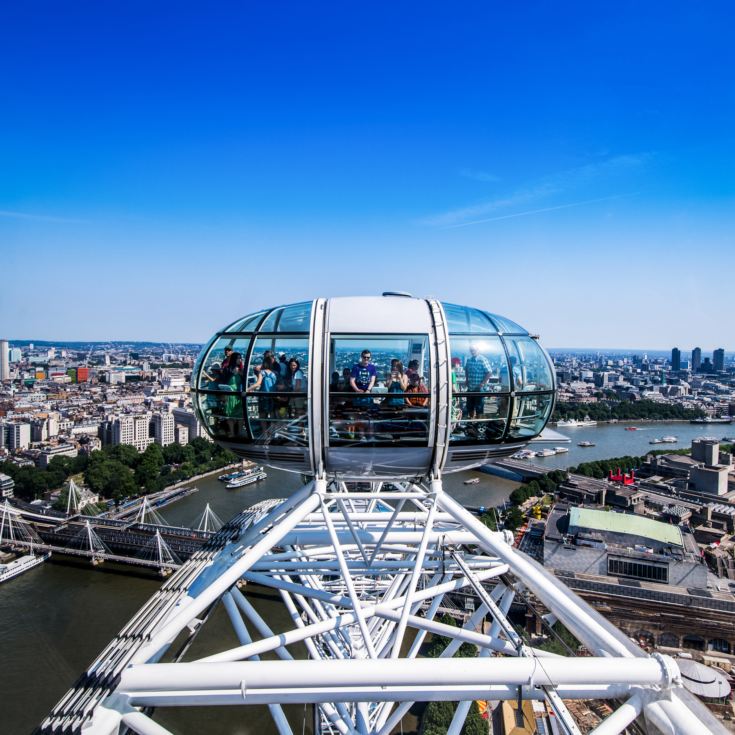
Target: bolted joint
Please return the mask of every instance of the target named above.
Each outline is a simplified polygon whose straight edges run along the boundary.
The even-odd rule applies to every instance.
[[[678,666],[672,657],[658,653],[654,653],[650,656],[658,662],[662,670],[663,678],[661,685],[661,689],[670,689],[674,686],[681,686],[681,674]]]

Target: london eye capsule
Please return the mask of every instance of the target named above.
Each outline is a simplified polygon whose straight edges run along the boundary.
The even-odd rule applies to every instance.
[[[199,356],[192,375],[192,393],[199,421],[212,439],[242,457],[296,473],[346,479],[417,478],[465,469],[511,453],[542,432],[553,408],[555,385],[551,360],[527,330],[503,317],[474,308],[398,294],[385,294],[379,297],[339,297],[279,306],[248,315],[217,333]]]

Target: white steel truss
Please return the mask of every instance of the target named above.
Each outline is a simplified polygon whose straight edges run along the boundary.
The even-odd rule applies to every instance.
[[[125,727],[142,735],[168,732],[149,717],[150,708],[207,705],[268,705],[279,735],[293,732],[281,706],[299,703],[316,706],[320,733],[349,735],[389,735],[416,701],[459,701],[449,733],[459,733],[472,701],[544,700],[562,732],[577,735],[580,731],[566,704],[569,700],[609,700],[614,712],[596,728],[595,735],[619,733],[638,717],[654,731],[691,735],[725,731],[703,706],[684,690],[675,661],[665,656],[643,652],[544,569],[511,546],[505,534],[491,531],[447,494],[438,478],[426,484],[373,482],[354,491],[344,483],[315,480],[238,531],[208,562],[192,557],[167,584],[180,580],[177,594],[145,612],[146,627],[139,637],[109,647],[87,673],[108,669],[110,661],[124,659],[111,688],[94,706],[85,708],[82,731],[96,735],[110,735]],[[591,657],[562,657],[533,647],[516,629],[509,618],[510,606],[518,595],[531,594],[592,653]],[[222,604],[240,645],[194,659],[186,657],[189,645],[216,604]],[[293,624],[285,630],[273,630],[248,599],[249,586],[277,590]],[[475,609],[464,612],[458,628],[439,621],[439,614],[453,606],[449,598],[462,592],[474,596]],[[63,703],[75,701],[70,694],[41,727],[41,732],[58,732],[72,716]],[[437,658],[418,658],[428,635],[445,636],[450,642]],[[454,658],[462,643],[477,647],[477,658]],[[305,647],[309,659],[295,660],[294,651]]]

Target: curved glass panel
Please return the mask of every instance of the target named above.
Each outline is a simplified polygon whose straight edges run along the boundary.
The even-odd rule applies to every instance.
[[[234,391],[225,392],[221,391],[215,393],[198,393],[195,398],[200,416],[205,429],[214,439],[240,443],[246,441],[245,425],[243,419],[243,411],[242,394]]]
[[[450,334],[454,333],[469,334],[496,334],[497,330],[486,314],[480,310],[469,307],[456,305],[442,302],[447,321],[447,327]]]
[[[262,310],[262,311],[249,315],[235,322],[223,331],[226,332],[247,332],[255,330],[265,314],[267,310]]]
[[[479,338],[459,337],[450,337],[450,345],[453,392],[507,392],[511,390],[508,374],[506,353],[499,337],[488,336]]]
[[[553,390],[553,375],[548,361],[545,354],[536,341],[529,337],[508,337],[505,341],[510,357],[513,378],[514,390],[524,392]]]
[[[497,326],[498,331],[502,334],[514,334],[527,335],[528,331],[516,323],[502,316],[486,312],[485,313]]]
[[[283,307],[279,307],[271,312],[260,327],[258,332],[273,332],[277,331],[278,324],[279,324],[284,311]]]
[[[248,366],[245,389],[248,394],[246,401],[246,412],[251,434],[255,442],[273,444],[306,444],[307,410],[308,356],[309,350],[308,338],[287,338],[262,336],[256,339]]]
[[[430,398],[429,342],[426,335],[378,337],[346,335],[332,338],[330,345],[329,427],[329,446],[360,444],[386,446],[427,446],[431,411]]]
[[[223,336],[212,343],[206,355],[193,374],[193,380],[198,379],[198,385],[193,386],[205,390],[229,391],[236,388],[239,392],[242,385],[243,366],[251,340],[247,338],[238,338]]]
[[[214,336],[206,344],[197,357],[193,367],[190,380],[190,384],[192,388],[196,389],[201,368],[204,362],[217,338]]]
[[[311,324],[312,301],[290,305],[284,308],[281,314],[275,331],[283,333],[309,333]],[[266,331],[265,327],[259,331]]]
[[[553,394],[535,394],[515,398],[513,412],[510,425],[509,438],[519,439],[535,437],[540,433],[549,417],[553,402]]]
[[[494,443],[502,439],[508,419],[508,411],[510,400],[508,396],[478,393],[480,394],[471,394],[455,395],[452,402],[451,413],[451,427],[450,442],[455,444]]]

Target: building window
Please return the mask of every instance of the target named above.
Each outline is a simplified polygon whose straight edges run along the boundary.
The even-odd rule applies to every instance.
[[[608,557],[608,575],[616,576],[668,584],[668,565],[664,563],[653,563],[613,557]]]

